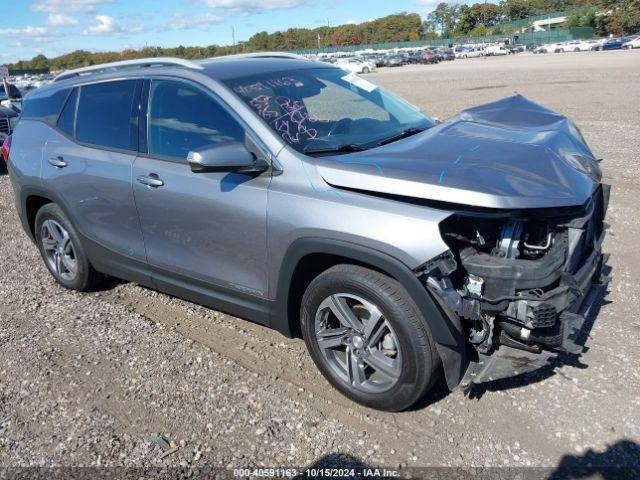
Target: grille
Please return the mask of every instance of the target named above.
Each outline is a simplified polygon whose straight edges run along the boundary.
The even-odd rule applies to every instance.
[[[536,342],[541,343],[550,347],[559,347],[562,343],[564,326],[562,322],[559,322],[553,326],[542,328],[535,329],[531,332],[531,336],[530,338]]]
[[[9,119],[6,117],[1,118],[0,116],[0,133],[8,134],[12,133],[10,131]]]
[[[531,311],[532,315],[532,324],[535,328],[553,326],[556,322],[557,316],[557,312],[555,306],[547,303],[543,303],[534,307],[533,307]]]

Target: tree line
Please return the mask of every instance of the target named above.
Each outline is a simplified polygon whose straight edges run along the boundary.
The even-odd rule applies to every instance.
[[[154,47],[116,52],[93,52],[78,50],[53,58],[39,55],[30,60],[17,62],[8,66],[12,70],[46,69],[57,71],[121,60],[147,57],[170,56],[192,59],[206,58],[244,52],[292,50],[423,40],[512,33],[504,25],[508,22],[550,12],[572,10],[567,22],[569,26],[591,26],[601,35],[622,35],[640,32],[640,0],[503,0],[498,3],[477,3],[470,5],[441,2],[424,20],[417,14],[404,12],[357,24],[318,27],[313,29],[296,28],[270,33],[264,31],[257,33],[246,41],[233,45],[212,45],[201,47],[189,47],[181,46],[170,48]]]
[[[567,21],[567,27],[592,27],[598,36],[613,35],[619,36],[640,32],[640,0],[504,0],[499,3],[477,3],[470,5],[441,2],[427,17],[423,25],[424,38],[452,38],[470,36],[481,36],[489,34],[499,34],[512,33],[506,24],[533,16],[562,11],[571,11]]]

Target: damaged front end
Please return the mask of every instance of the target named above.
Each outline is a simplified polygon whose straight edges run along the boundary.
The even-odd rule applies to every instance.
[[[576,340],[595,298],[594,289],[608,281],[601,275],[604,258],[601,248],[604,237],[604,220],[609,198],[609,185],[601,185],[585,205],[580,207],[510,210],[472,210],[458,211],[440,224],[441,235],[451,250],[427,264],[421,272],[421,278],[447,315],[456,315],[462,320],[468,340],[471,362],[461,383],[462,387],[519,375],[549,365],[559,352],[579,353],[583,350]]]

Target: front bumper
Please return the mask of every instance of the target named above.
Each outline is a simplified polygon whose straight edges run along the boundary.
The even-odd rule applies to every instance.
[[[464,389],[474,385],[507,378],[512,378],[536,371],[551,368],[561,358],[582,353],[586,336],[592,325],[606,291],[610,279],[604,272],[608,255],[602,253],[605,230],[603,221],[608,205],[608,186],[591,212],[583,221],[583,235],[577,238],[588,240],[585,244],[593,245],[590,254],[584,255],[585,250],[576,247],[580,242],[569,239],[570,248],[560,244],[561,249],[569,252],[568,258],[560,257],[562,263],[558,264],[558,258],[551,252],[535,271],[514,271],[517,285],[540,282],[552,282],[557,287],[545,290],[538,301],[510,301],[502,304],[503,314],[514,323],[501,322],[502,331],[498,345],[490,352],[477,351],[477,360],[470,363],[460,385]],[[544,338],[536,345],[518,339],[519,330],[530,332],[552,330],[555,334]],[[545,327],[545,315],[532,314],[538,305],[551,309],[550,320],[554,327]]]
[[[601,266],[606,263],[607,255],[598,255],[598,266],[585,284],[581,302],[576,302],[574,308],[564,311],[560,316],[563,334],[562,343],[558,349],[533,352],[516,348],[506,345],[501,345],[489,355],[478,353],[478,360],[470,362],[469,366],[459,386],[467,391],[473,384],[482,384],[508,378],[520,377],[536,371],[541,372],[554,367],[557,363],[559,357],[565,354],[576,355],[582,353],[586,336],[592,325],[602,300],[606,292],[609,278],[601,273]]]
[[[604,221],[609,201],[609,187],[603,184],[584,206],[576,209],[542,211],[528,217],[518,211],[508,218],[523,218],[541,229],[551,230],[544,254],[521,256],[501,255],[504,238],[523,238],[526,246],[526,236],[521,230],[505,228],[504,220],[477,220],[463,213],[441,225],[441,230],[450,240],[451,251],[425,265],[423,280],[432,295],[449,316],[462,320],[467,338],[467,358],[471,359],[459,384],[464,390],[472,385],[518,376],[555,365],[558,359],[567,359],[582,352],[586,332],[590,329],[609,280],[602,272],[607,258],[601,251],[607,225]],[[484,249],[469,241],[471,231],[482,239],[489,238]],[[496,240],[489,235],[502,225],[502,230],[498,239],[498,247],[490,247]]]

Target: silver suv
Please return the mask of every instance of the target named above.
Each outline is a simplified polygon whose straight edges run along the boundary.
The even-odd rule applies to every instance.
[[[448,388],[465,387],[542,368],[560,351],[579,353],[576,335],[595,296],[589,294],[601,279],[603,224],[609,194],[597,162],[576,127],[565,118],[518,95],[466,111],[440,124],[393,94],[344,70],[290,55],[263,53],[193,62],[168,58],[135,60],[64,72],[55,82],[28,95],[9,151],[9,169],[17,207],[25,230],[36,243],[51,274],[64,288],[91,291],[106,274],[122,278],[267,325],[289,336],[302,335],[319,370],[341,393],[369,407],[401,411],[417,402],[443,372]]]

